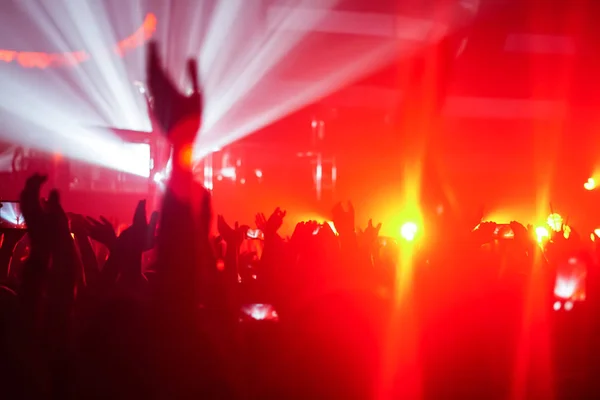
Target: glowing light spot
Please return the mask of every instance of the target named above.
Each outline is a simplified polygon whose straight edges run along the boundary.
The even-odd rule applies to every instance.
[[[566,303],[565,301],[564,307],[565,311],[569,311],[573,309],[573,302],[569,301],[567,301]]]
[[[559,277],[556,282],[555,286],[554,291],[555,296],[563,299],[567,299],[572,298],[575,293],[577,289],[577,281],[574,279],[561,278]]]
[[[192,164],[193,151],[193,147],[191,146],[187,146],[183,149],[182,149],[179,155],[179,162],[181,166],[187,168],[191,166]]]
[[[503,231],[502,237],[505,238],[514,238],[514,233],[511,228],[510,230]]]
[[[584,187],[585,189],[590,191],[595,189],[596,188],[596,184],[595,179],[590,177],[584,184]]]
[[[403,238],[408,241],[413,241],[415,238],[418,231],[418,228],[416,224],[411,222],[408,222],[403,225],[402,225],[400,233]]]
[[[553,309],[556,311],[559,311],[561,308],[561,303],[560,301],[556,301],[553,305]]]
[[[258,178],[262,178],[263,174],[261,170],[257,169],[256,168],[255,173],[256,177]]]
[[[545,239],[549,238],[549,234],[548,230],[544,227],[536,227],[535,232],[538,243],[542,243]]]
[[[334,233],[335,235],[339,235],[337,231],[333,222],[331,221],[326,221],[326,222]]]
[[[550,228],[554,231],[557,232],[561,231],[563,223],[563,219],[561,215],[557,213],[553,213],[548,216],[547,223]]]
[[[576,265],[578,261],[577,258],[573,257],[571,257],[568,259],[568,263],[571,265]]]
[[[225,167],[220,170],[220,176],[226,178],[228,178],[234,180],[236,179],[236,168],[234,167]]]
[[[0,49],[0,62],[8,63],[17,62],[21,67],[29,69],[34,68],[41,69],[45,69],[53,67],[74,66],[82,63],[90,59],[91,55],[84,50],[62,53],[30,52]],[[141,26],[131,35],[118,42],[114,47],[114,52],[120,56],[122,56],[126,53],[145,44],[155,34],[157,23],[157,17],[153,14],[149,12],[146,16]]]

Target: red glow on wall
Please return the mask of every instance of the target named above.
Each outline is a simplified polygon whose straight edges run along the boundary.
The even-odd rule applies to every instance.
[[[0,49],[0,62],[9,63],[17,62],[22,68],[31,68],[44,69],[53,67],[74,66],[91,59],[91,55],[84,50],[64,53],[24,52]],[[128,52],[143,45],[152,38],[156,30],[157,23],[157,19],[154,14],[150,13],[146,15],[142,24],[134,33],[119,41],[114,47],[113,51],[121,57]]]

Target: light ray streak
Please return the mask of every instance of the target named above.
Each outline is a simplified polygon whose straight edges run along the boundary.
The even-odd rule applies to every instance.
[[[215,0],[214,4],[205,2],[163,2],[152,11],[156,13],[156,31],[167,68],[181,88],[185,91],[184,64],[187,56],[199,57],[206,98],[203,131],[196,148],[197,159],[209,153],[211,149],[227,145],[318,99],[326,96],[397,57],[399,52],[413,50],[436,24],[425,18],[392,17],[395,23],[386,24],[392,34],[384,37],[373,24],[381,17],[352,15],[352,20],[361,20],[360,29],[348,39],[338,35],[318,57],[308,58],[310,48],[301,45],[316,32],[323,32],[332,18],[341,24],[348,15],[335,10],[338,0],[321,0],[318,9],[311,8],[312,0],[294,0],[268,3],[256,0]],[[109,130],[93,130],[89,126],[102,126],[136,130],[148,130],[150,125],[143,99],[131,82],[145,79],[145,51],[141,50],[126,59],[115,55],[115,44],[119,38],[115,26],[137,27],[145,16],[147,2],[129,1],[119,5],[119,15],[110,14],[106,3],[68,0],[49,2],[27,0],[20,4],[51,43],[64,53],[83,47],[90,55],[88,62],[71,69],[44,71],[43,82],[37,87],[31,84],[37,79],[21,71],[0,69],[0,76],[7,77],[4,89],[10,96],[0,94],[0,107],[23,120],[13,123],[13,128],[42,127],[45,134],[29,131],[7,140],[47,151],[60,151],[71,157],[138,174],[147,167],[123,146],[122,141]],[[288,84],[283,88],[277,85],[283,66],[291,63],[299,74],[307,73],[312,78],[300,88]],[[358,37],[361,32],[371,40],[367,46]],[[359,40],[363,45],[356,49],[351,40]],[[29,37],[25,42],[34,45],[37,39]],[[292,61],[297,59],[305,61],[297,66]],[[135,43],[137,31],[130,40]]]

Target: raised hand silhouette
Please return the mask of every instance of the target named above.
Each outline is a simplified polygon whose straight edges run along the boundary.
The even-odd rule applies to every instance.
[[[89,240],[88,225],[89,223],[84,216],[80,214],[67,213],[70,223],[70,229],[76,241],[84,271],[81,283],[84,286],[94,285],[97,280],[99,273],[97,258]]]
[[[146,200],[140,200],[137,205],[134,213],[132,225],[122,231],[117,240],[118,247],[125,250],[141,254],[144,251],[148,250],[153,247],[156,228],[158,221],[159,213],[153,213],[150,220],[148,222],[146,207],[147,203]]]
[[[355,212],[352,203],[348,203],[347,209],[344,209],[343,203],[339,202],[334,207],[332,211],[333,217],[333,221],[336,229],[341,236],[346,236],[351,235],[355,233]]]
[[[111,243],[110,247],[111,254],[102,271],[102,276],[101,285],[108,286],[113,285],[120,273],[123,279],[128,283],[139,281],[142,279],[142,253],[149,248],[151,239],[157,223],[158,215],[153,215],[149,224],[147,219],[146,206],[146,200],[140,200],[137,205],[134,213],[132,225],[123,230],[119,236],[117,237],[109,221],[103,217],[101,222],[88,218],[89,223],[90,237],[96,236],[97,240],[105,244]]]
[[[245,225],[241,226],[236,222],[233,228],[228,224],[222,215],[218,215],[217,222],[217,227],[219,234],[228,245],[233,246],[239,247],[242,243],[247,231],[248,231],[249,227]]]
[[[20,197],[21,203],[21,207],[28,229],[32,250],[32,256],[40,256],[42,260],[46,260],[52,250],[56,250],[60,251],[65,250],[64,246],[73,243],[70,234],[68,218],[61,205],[58,191],[52,189],[47,200],[41,199],[40,195],[41,191],[41,187],[46,181],[48,177],[36,174],[28,179]]]
[[[361,240],[368,245],[375,243],[379,235],[380,230],[382,226],[382,223],[379,223],[374,227],[372,219],[369,219],[367,226],[364,231],[360,231]]]
[[[497,226],[496,222],[487,221],[481,223],[474,228],[473,231],[477,236],[483,238],[487,240],[492,238]]]
[[[69,219],[71,232],[76,236],[83,236],[88,237],[88,227],[89,223],[83,215],[79,214],[71,213],[66,213]]]
[[[518,240],[525,242],[529,242],[534,240],[534,237],[528,229],[522,224],[516,221],[511,221],[510,224],[511,230],[513,231],[515,239]]]
[[[286,214],[286,211],[282,210],[278,207],[274,211],[268,219],[268,221],[263,213],[258,213],[256,216],[255,221],[257,228],[261,229],[266,235],[275,235],[281,227],[283,223],[283,220]]]
[[[117,235],[113,226],[111,222],[101,215],[99,221],[91,217],[86,217],[86,226],[89,237],[104,245],[109,249],[113,248],[115,244],[117,239]]]
[[[146,245],[144,250],[149,250],[155,247],[156,243],[156,236],[157,230],[160,214],[155,210],[151,215],[149,222],[148,222],[146,231],[147,233]]]
[[[308,221],[302,221],[298,223],[295,227],[294,231],[290,240],[293,244],[304,245],[307,241],[311,239],[313,234],[319,226],[319,222],[312,220]]]
[[[45,266],[45,264],[50,255],[50,244],[48,238],[49,234],[45,211],[44,211],[41,199],[41,187],[47,180],[46,176],[36,174],[27,179],[25,186],[20,196],[20,206],[28,228],[28,234],[30,239],[32,252],[31,256],[39,259]]]
[[[163,67],[158,52],[158,45],[153,41],[148,48],[147,72],[148,82],[148,88],[152,97],[152,111],[162,129],[175,147],[187,146],[193,143],[200,129],[203,109],[203,98],[200,88],[198,76],[198,65],[195,59],[188,60],[187,68],[192,87],[192,93],[188,96],[183,95],[174,84]]]

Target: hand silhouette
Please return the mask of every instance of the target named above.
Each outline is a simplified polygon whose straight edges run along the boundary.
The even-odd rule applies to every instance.
[[[150,220],[147,225],[147,241],[146,246],[143,250],[149,250],[155,247],[156,241],[156,236],[157,230],[160,214],[156,211],[151,214]]]
[[[32,249],[43,251],[47,257],[50,249],[47,237],[45,214],[40,197],[41,187],[47,180],[46,176],[36,174],[27,179],[25,186],[20,196],[20,206],[28,228],[28,233],[30,238]]]
[[[183,147],[193,143],[200,129],[203,109],[203,99],[199,84],[197,62],[193,59],[188,60],[187,68],[192,85],[192,94],[188,96],[181,94],[164,69],[158,53],[157,43],[153,42],[149,44],[147,66],[148,88],[153,100],[153,113],[164,132],[175,147]]]
[[[266,234],[276,234],[283,224],[283,220],[286,214],[286,211],[282,211],[278,206],[267,221],[267,219],[263,213],[258,213],[256,216],[255,221],[257,228],[262,230]]]
[[[294,247],[298,250],[304,248],[306,245],[312,238],[315,231],[319,226],[318,222],[313,220],[309,221],[302,221],[296,224],[294,231],[291,237],[290,241]]]
[[[40,199],[41,186],[46,182],[48,177],[36,174],[28,179],[20,197],[21,203],[21,208],[27,225],[32,247],[33,253],[37,253],[37,249],[47,256],[52,248],[57,245],[61,246],[71,240],[68,219],[60,204],[60,199],[58,191],[54,190],[51,191],[47,200]]]
[[[533,240],[533,237],[524,225],[516,221],[511,221],[510,226],[514,234],[515,239],[520,240],[524,242],[528,242]]]
[[[153,213],[150,223],[147,221],[146,200],[140,200],[137,205],[134,213],[132,225],[124,230],[117,239],[120,248],[136,254],[150,249],[154,239],[154,234],[158,220],[158,213]]]
[[[378,223],[377,226],[373,226],[373,222],[372,219],[369,219],[368,224],[364,231],[360,231],[360,235],[362,240],[367,244],[370,245],[376,242],[377,239],[379,235],[380,230],[382,226],[382,223]]]
[[[89,237],[104,245],[109,249],[112,249],[116,243],[117,237],[115,230],[111,222],[101,215],[99,220],[89,217],[86,218],[86,224],[87,230]]]
[[[348,203],[348,208],[344,210],[343,204],[339,201],[334,207],[332,211],[333,217],[333,222],[336,229],[341,236],[347,235],[354,234],[355,230],[355,212],[352,203]]]
[[[246,233],[249,228],[248,226],[239,226],[238,222],[236,222],[233,228],[227,223],[222,215],[218,215],[217,222],[217,227],[219,234],[228,245],[233,246],[239,247],[243,241],[244,237]]]
[[[481,223],[473,230],[472,234],[476,241],[478,245],[488,243],[494,239],[494,233],[496,229],[497,225],[495,222],[486,221]]]
[[[70,225],[70,229],[73,234],[77,236],[88,236],[88,222],[84,216],[80,214],[68,213],[67,216],[69,217]]]

